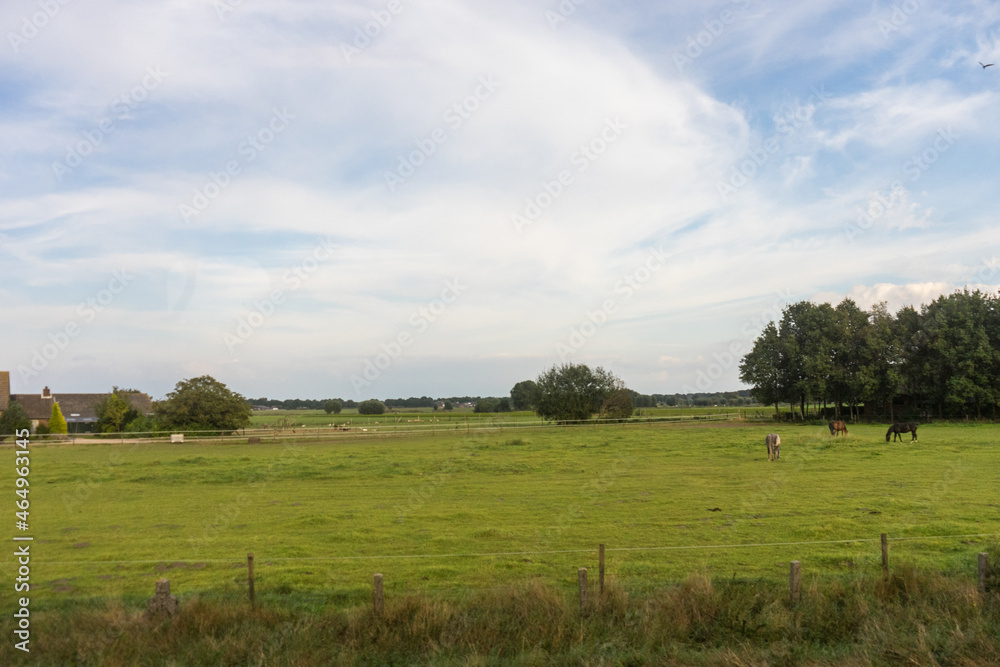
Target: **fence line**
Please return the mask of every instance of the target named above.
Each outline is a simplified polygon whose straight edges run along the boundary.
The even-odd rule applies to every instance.
[[[285,561],[331,561],[451,558],[464,557],[490,557],[584,553],[596,553],[600,548],[594,548],[559,550],[438,554],[412,554],[361,556],[274,557],[265,558],[268,562]],[[605,548],[606,552],[628,552],[647,551],[733,549],[765,547],[878,542],[881,537],[849,539],[736,544],[661,546]],[[227,563],[240,562],[240,559],[159,559],[151,560],[46,561],[46,565],[124,564],[195,563]],[[1000,537],[1000,533],[951,535],[889,537],[887,541],[906,541],[982,537]],[[257,551],[257,562],[265,560]]]
[[[506,429],[543,429],[564,426],[600,426],[604,425],[637,426],[661,423],[679,423],[713,421],[735,421],[741,418],[740,412],[694,415],[632,417],[624,421],[609,419],[596,419],[555,422],[532,420],[475,419],[467,421],[451,420],[444,422],[421,424],[380,423],[362,422],[358,425],[352,425],[346,430],[341,427],[296,427],[240,429],[240,434],[219,436],[216,431],[177,431],[193,442],[224,441],[242,440],[251,437],[271,439],[299,439],[328,437],[347,438],[370,438],[382,436],[463,432],[470,433],[502,431]],[[171,431],[152,432],[92,433],[72,433],[65,436],[33,436],[32,446],[74,444],[78,441],[89,444],[123,442],[128,441],[133,444],[164,442],[170,438]],[[0,443],[1,448],[8,443]]]

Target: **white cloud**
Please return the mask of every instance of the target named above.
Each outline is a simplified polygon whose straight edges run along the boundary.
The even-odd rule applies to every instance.
[[[109,357],[134,359],[107,369],[132,373],[169,390],[182,372],[226,372],[268,393],[267,379],[304,373],[316,395],[341,392],[362,360],[408,327],[410,316],[438,296],[446,279],[458,278],[469,286],[372,391],[414,385],[430,359],[458,358],[495,376],[472,379],[471,393],[507,390],[507,371],[555,361],[554,347],[608,298],[618,298],[619,310],[583,348],[579,358],[626,368],[650,392],[662,381],[676,391],[767,308],[776,294],[841,293],[847,285],[953,285],[976,252],[994,251],[990,158],[973,165],[970,153],[995,151],[998,136],[986,119],[998,96],[978,79],[905,77],[932,58],[956,69],[961,61],[873,41],[875,10],[846,8],[832,2],[768,11],[739,3],[623,9],[588,4],[553,31],[535,3],[481,5],[453,0],[409,4],[348,62],[341,49],[383,4],[245,2],[220,20],[210,4],[173,1],[146,7],[127,3],[69,6],[18,54],[0,52],[0,71],[13,83],[0,119],[4,192],[0,197],[2,307],[19,328],[2,331],[16,365],[116,269],[133,268],[137,280],[46,374],[97,372],[103,384],[140,384],[99,369]],[[273,289],[284,289],[288,300],[234,355],[224,348],[222,336]],[[726,9],[743,12],[683,75],[668,55]],[[115,117],[115,130],[60,182],[51,164],[107,117]],[[743,186],[724,202],[717,186],[776,134],[781,118],[792,124]],[[158,65],[170,75],[124,118],[113,115],[112,102],[141,83],[146,67]],[[663,246],[671,259],[627,300],[615,288],[641,265],[651,246]],[[327,237],[339,244],[338,252],[292,290],[282,277]],[[183,219],[179,211],[235,159],[239,170],[199,214]],[[384,179],[439,129],[445,136],[393,192]],[[276,107],[295,116],[254,158],[240,147],[267,128]],[[843,228],[902,181],[873,226],[849,242]],[[907,170],[907,161],[929,149],[949,127],[958,138],[928,169]],[[530,205],[545,210],[519,233],[511,219]],[[474,108],[456,126],[447,112],[471,99]],[[915,289],[885,293],[897,300],[931,293]],[[21,17],[10,4],[1,16],[13,26]],[[926,30],[933,15],[929,9],[912,20]],[[474,98],[485,80],[497,83],[488,95]],[[873,53],[890,62],[866,64]],[[148,359],[149,341],[162,357]]]

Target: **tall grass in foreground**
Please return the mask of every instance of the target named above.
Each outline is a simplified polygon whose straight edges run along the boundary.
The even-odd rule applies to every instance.
[[[785,588],[770,582],[710,579],[701,574],[643,597],[632,596],[612,583],[584,614],[575,597],[539,583],[468,593],[461,601],[432,596],[388,598],[383,616],[375,617],[369,607],[312,614],[268,607],[251,611],[244,600],[183,600],[178,618],[157,624],[143,620],[141,608],[125,608],[119,602],[102,608],[53,610],[32,616],[33,639],[31,656],[19,655],[9,639],[0,648],[0,663],[134,665],[325,665],[329,664],[524,665],[578,664],[589,665],[870,665],[995,665],[1000,655],[1000,589],[994,577],[983,595],[970,580],[898,566],[890,577],[806,578],[800,603],[791,605]],[[5,637],[12,637],[9,618],[1,623]]]

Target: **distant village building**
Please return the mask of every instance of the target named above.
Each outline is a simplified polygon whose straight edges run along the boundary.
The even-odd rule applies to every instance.
[[[0,371],[0,416],[13,403],[18,403],[31,421],[33,431],[39,426],[48,426],[53,403],[57,402],[68,424],[92,425],[98,421],[96,410],[101,401],[109,397],[111,393],[93,394],[53,394],[47,385],[40,394],[10,394],[10,371]],[[119,395],[133,408],[142,415],[152,414],[153,410],[151,396],[140,392],[128,392]],[[89,425],[75,428],[70,425],[70,430],[89,430]]]

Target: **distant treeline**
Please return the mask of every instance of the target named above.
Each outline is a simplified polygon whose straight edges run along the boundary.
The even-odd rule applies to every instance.
[[[752,396],[750,390],[741,390],[726,392],[674,394],[653,394],[645,395],[633,392],[633,404],[637,408],[665,406],[672,407],[700,407],[715,406],[738,407],[756,405],[760,404]]]
[[[675,394],[653,394],[645,395],[633,391],[633,405],[637,408],[658,407],[662,406],[679,407],[727,406],[732,407],[759,405],[748,390],[727,392]],[[382,401],[389,410],[421,408],[434,408],[445,403],[452,406],[467,404],[477,405],[486,403],[486,412],[511,411],[510,397],[492,397],[470,396],[435,398],[423,396],[419,397],[387,399]],[[307,409],[322,410],[327,401],[339,400],[345,409],[356,409],[359,402],[349,399],[271,399],[263,397],[247,400],[251,405],[286,410]]]
[[[247,399],[250,404],[254,406],[263,406],[285,410],[308,409],[322,410],[326,402],[330,400],[340,400],[342,404],[343,408],[357,408],[358,402],[348,399],[286,399],[282,400],[265,398]]]
[[[1000,399],[1000,296],[965,290],[939,298],[919,310],[906,306],[893,316],[882,302],[865,312],[848,298],[833,308],[828,302],[818,305],[805,301],[786,307],[779,322],[768,324],[740,365],[740,379],[753,386],[752,393],[763,404],[791,403],[807,414],[807,405],[830,404],[839,412],[857,416],[863,406],[865,418],[900,418],[936,416],[942,418],[996,417]]]

